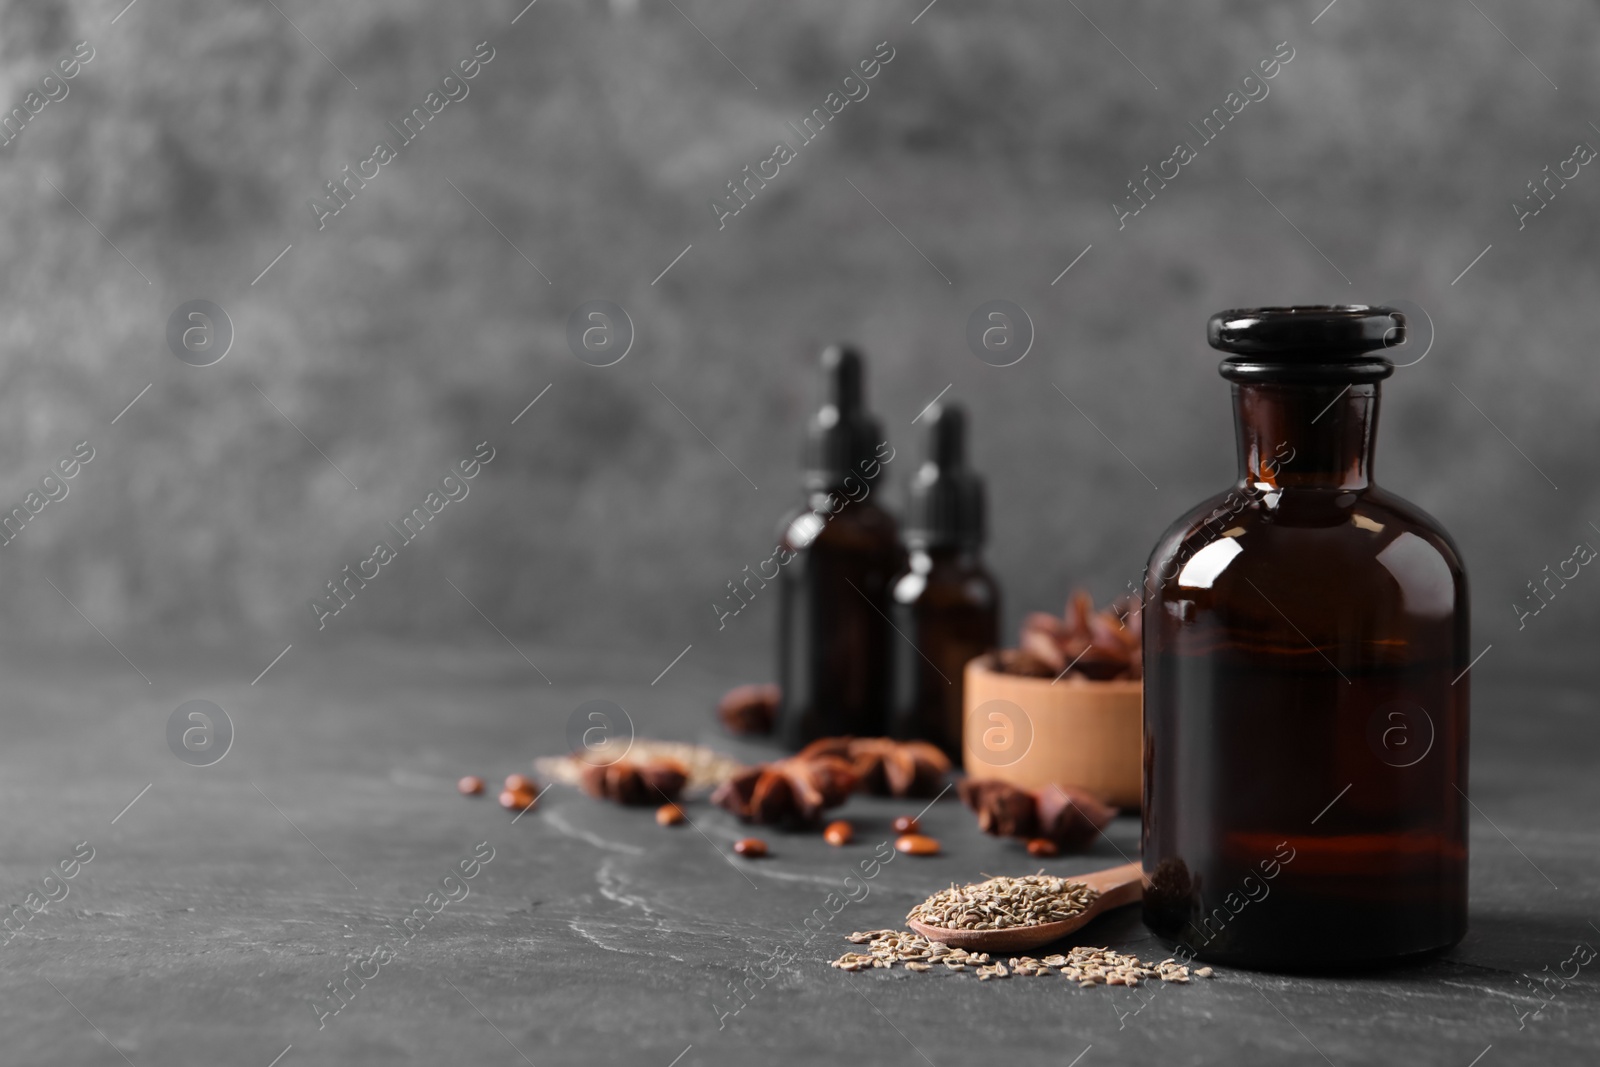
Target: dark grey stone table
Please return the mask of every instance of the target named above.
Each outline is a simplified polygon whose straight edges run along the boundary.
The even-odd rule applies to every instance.
[[[3,1064],[537,1064],[623,1063],[657,1067],[766,1062],[1122,1064],[1574,1064],[1600,1061],[1599,962],[1536,997],[1529,981],[1558,972],[1580,942],[1599,947],[1595,698],[1577,686],[1488,675],[1476,681],[1473,753],[1472,928],[1456,951],[1419,967],[1319,979],[1221,970],[1215,980],[1153,990],[1149,996],[1043,978],[980,983],[968,975],[838,972],[826,966],[851,930],[895,925],[912,903],[951,881],[1036,866],[1014,845],[979,836],[968,812],[947,798],[923,818],[947,849],[938,859],[895,858],[816,935],[804,926],[912,804],[855,798],[840,812],[858,824],[858,845],[834,850],[816,836],[770,835],[772,858],[750,863],[727,856],[742,827],[702,802],[689,807],[695,827],[660,829],[647,811],[617,809],[557,787],[516,823],[491,800],[458,797],[455,778],[473,771],[495,782],[536,755],[561,752],[567,714],[582,700],[602,696],[625,706],[643,735],[717,742],[751,757],[761,750],[721,740],[708,707],[740,675],[697,648],[651,685],[675,649],[636,658],[524,648],[555,683],[548,685],[510,648],[476,645],[474,652],[392,647],[297,648],[253,686],[261,662],[222,656],[181,664],[127,650],[150,684],[109,650],[8,656],[5,688],[0,882],[17,931],[2,945]],[[222,704],[237,729],[231,752],[213,767],[189,767],[169,753],[163,732],[172,709],[192,697]],[[1137,849],[1137,820],[1121,817],[1091,854],[1048,862],[1061,874],[1117,862]],[[1093,941],[1145,955],[1165,955],[1131,909],[1091,928]],[[749,977],[785,946],[799,957],[765,984]],[[353,972],[347,1006],[333,1015],[328,984]],[[67,893],[34,915],[27,894]],[[64,859],[74,878],[44,879]],[[475,877],[446,881],[462,860]]]

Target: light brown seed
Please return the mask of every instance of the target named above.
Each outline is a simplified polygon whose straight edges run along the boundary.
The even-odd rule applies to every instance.
[[[1210,967],[1201,967],[1194,971],[1194,974],[1200,977],[1207,978],[1212,978],[1214,975],[1214,970]]]
[[[830,964],[841,970],[889,969],[898,964],[909,971],[925,973],[941,963],[947,971],[961,973],[972,969],[981,981],[1018,977],[1044,976],[1056,973],[1084,987],[1099,985],[1136,986],[1152,979],[1188,983],[1187,969],[1172,962],[1157,964],[1105,948],[1078,946],[1063,954],[1053,954],[1042,961],[1030,956],[1008,957],[1003,964],[992,960],[989,954],[968,952],[926,939],[910,930],[879,930],[852,933],[846,939],[855,944],[868,944],[868,952],[847,952]],[[979,908],[993,911],[992,905],[983,903]]]
[[[841,847],[853,841],[853,825],[847,821],[839,820],[828,824],[823,833],[824,838],[830,845]]]
[[[535,795],[531,792],[518,790],[506,789],[499,794],[499,802],[501,806],[514,811],[523,811],[534,806],[535,802]]]
[[[915,833],[907,833],[897,838],[895,842],[895,849],[900,852],[911,855],[924,856],[938,855],[940,851],[940,844],[936,839]]]
[[[892,829],[897,834],[919,834],[921,829],[919,819],[909,816],[899,816],[892,821]]]
[[[536,782],[527,776],[519,773],[512,773],[505,778],[504,789],[512,791],[537,793],[539,788]]]
[[[686,815],[676,803],[668,803],[658,808],[655,814],[655,818],[658,824],[664,827],[682,825],[686,820]]]
[[[1042,874],[1019,877],[999,877],[964,886],[952,886],[935,894],[912,910],[908,917],[940,927],[977,930],[1010,928],[1051,922],[1070,918],[1084,910],[1099,894],[1082,883]]]
[[[757,858],[766,856],[769,849],[763,840],[756,838],[744,838],[736,842],[733,847],[736,854],[749,858]]]
[[[464,795],[474,796],[483,794],[485,790],[485,783],[482,778],[474,775],[461,777],[457,784],[458,791]]]

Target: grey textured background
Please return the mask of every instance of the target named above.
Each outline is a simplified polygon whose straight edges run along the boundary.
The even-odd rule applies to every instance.
[[[1268,302],[1417,300],[1437,325],[1433,352],[1386,387],[1379,479],[1434,512],[1460,541],[1475,582],[1479,641],[1542,652],[1600,621],[1600,599],[1578,588],[1518,634],[1510,601],[1600,519],[1593,469],[1594,177],[1588,167],[1521,233],[1509,206],[1527,182],[1590,139],[1597,27],[1592,6],[1416,3],[1397,9],[1361,0],[1289,5],[939,4],[922,17],[904,3],[539,2],[511,26],[522,2],[284,4],[150,0],[135,4],[8,0],[0,10],[5,99],[14,101],[80,38],[97,56],[0,156],[4,283],[0,498],[9,508],[76,440],[89,439],[98,458],[0,557],[0,602],[16,634],[96,640],[47,579],[113,640],[237,648],[250,661],[317,633],[307,602],[482,439],[500,450],[487,475],[317,640],[377,631],[468,640],[490,632],[446,577],[504,630],[546,643],[609,641],[674,651],[690,641],[764,658],[772,615],[758,606],[717,634],[711,603],[740,568],[769,554],[774,522],[795,500],[799,429],[815,401],[814,352],[829,339],[855,339],[870,355],[870,396],[905,458],[922,450],[911,420],[944,387],[974,411],[977,458],[992,480],[993,545],[1012,625],[1024,609],[1057,607],[1075,583],[1108,598],[1134,579],[1165,523],[1232,478],[1228,399],[1201,331],[1212,310]],[[896,57],[798,160],[720,233],[706,202],[823,99],[882,40]],[[308,203],[485,39],[497,58],[321,233]],[[1296,58],[1148,208],[1119,232],[1110,204],[1146,163],[1153,165],[1283,40]],[[567,312],[596,297],[625,305],[639,334],[629,358],[605,370],[578,363],[564,345]],[[994,296],[1026,307],[1039,336],[1026,361],[1005,370],[980,364],[962,341],[967,314]],[[163,344],[167,315],[196,297],[222,304],[238,332],[230,355],[209,369],[182,365]]]

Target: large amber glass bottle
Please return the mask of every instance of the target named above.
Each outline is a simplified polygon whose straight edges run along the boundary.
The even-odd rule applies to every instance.
[[[1208,959],[1264,968],[1314,968],[1378,962],[1445,948],[1462,938],[1466,926],[1469,618],[1466,576],[1455,544],[1422,510],[1373,484],[1373,456],[1380,382],[1394,371],[1385,350],[1404,339],[1405,317],[1388,307],[1341,306],[1251,309],[1220,313],[1209,320],[1209,343],[1228,354],[1219,370],[1233,385],[1240,477],[1232,489],[1194,508],[1167,531],[1151,555],[1144,592],[1145,756],[1143,863],[1148,876],[1144,920],[1158,934]]]

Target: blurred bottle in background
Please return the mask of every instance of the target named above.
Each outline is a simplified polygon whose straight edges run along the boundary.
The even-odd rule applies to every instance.
[[[895,664],[891,727],[898,738],[926,740],[937,745],[959,766],[962,757],[963,667],[969,660],[999,645],[999,587],[979,557],[985,534],[985,497],[983,481],[966,463],[966,416],[962,407],[936,405],[927,413],[929,440],[927,458],[912,481],[905,525],[909,562],[892,583],[892,618],[899,633],[892,648]]]
[[[889,584],[904,562],[894,517],[881,506],[883,465],[893,458],[878,421],[865,409],[863,360],[854,349],[832,345],[821,354],[825,399],[807,429],[803,483],[806,496],[804,504],[781,525],[779,536],[779,677],[781,697],[775,728],[780,741],[794,748],[820,737],[842,735],[876,736],[886,733],[890,695],[892,630],[888,620]]]

